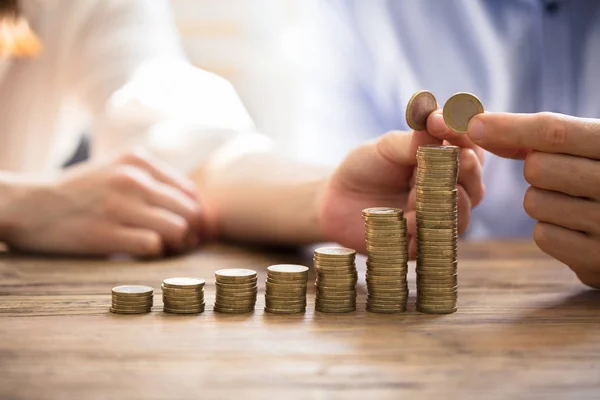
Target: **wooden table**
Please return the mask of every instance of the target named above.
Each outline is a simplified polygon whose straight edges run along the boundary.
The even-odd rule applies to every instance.
[[[148,262],[36,258],[3,254],[0,258],[0,398],[17,399],[67,398],[80,399],[190,398],[207,399],[399,398],[400,394],[413,397],[446,399],[487,398],[537,398],[600,399],[600,291],[587,290],[566,267],[540,253],[531,242],[461,243],[459,312],[451,315],[427,315],[414,312],[414,270],[408,275],[411,292],[409,312],[398,315],[380,315],[364,312],[365,280],[360,280],[359,311],[346,315],[326,315],[312,311],[314,291],[309,295],[309,308],[304,316],[271,316],[262,311],[264,300],[260,295],[255,313],[247,315],[218,315],[211,310],[215,291],[213,270],[235,266],[260,270],[259,288],[264,291],[264,270],[267,264],[297,262],[310,263],[310,251],[295,253],[271,253],[224,246],[209,247],[186,257]],[[155,310],[150,314],[131,316],[109,314],[110,287],[120,284],[147,284],[155,287],[158,295],[161,282],[165,277],[191,275],[206,278],[207,312],[193,317],[163,314],[160,295],[155,296]],[[364,272],[364,258],[359,258],[359,269]]]

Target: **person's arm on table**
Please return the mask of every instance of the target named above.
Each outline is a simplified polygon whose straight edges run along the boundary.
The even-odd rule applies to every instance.
[[[154,256],[162,254],[164,249],[179,250],[196,245],[197,241],[190,243],[185,242],[189,230],[201,227],[202,215],[193,184],[174,173],[167,165],[140,151],[109,159],[96,161],[72,167],[64,173],[46,177],[14,173],[0,173],[0,240],[17,250],[53,253],[62,253],[86,255],[103,255],[117,253],[125,253],[137,256]]]
[[[415,257],[415,195],[412,183],[416,162],[416,151],[419,145],[431,143],[442,143],[425,132],[389,132],[376,140],[355,148],[333,172],[301,164],[293,164],[268,152],[244,154],[238,157],[216,157],[205,169],[199,170],[194,178],[199,185],[202,199],[213,235],[221,239],[260,243],[300,244],[322,241],[332,241],[365,252],[364,223],[361,216],[361,210],[368,207],[381,206],[399,207],[405,210],[410,237],[410,256]],[[459,193],[459,231],[463,232],[468,226],[471,208],[480,202],[484,190],[481,178],[481,162],[473,149],[463,148],[460,156]]]
[[[530,185],[523,202],[526,212],[538,222],[534,229],[533,238],[540,249],[570,267],[584,284],[600,289],[600,119],[580,118],[550,113],[527,114],[485,113],[473,118],[470,122],[467,134],[471,141],[487,150],[505,158],[524,159],[524,176]],[[430,115],[427,128],[434,134],[440,131],[439,126]],[[436,135],[445,138],[455,138],[455,135]],[[462,134],[462,140],[468,139]]]

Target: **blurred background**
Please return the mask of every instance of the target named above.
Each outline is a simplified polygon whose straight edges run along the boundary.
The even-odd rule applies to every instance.
[[[303,88],[309,74],[307,58],[311,51],[310,35],[311,23],[317,11],[319,0],[227,0],[223,1],[203,0],[171,0],[172,9],[185,51],[194,65],[222,76],[233,84],[261,132],[268,134],[287,155],[306,159],[311,158],[309,152],[299,148],[297,138],[302,137],[302,131],[306,125],[307,116],[303,106],[304,93]]]

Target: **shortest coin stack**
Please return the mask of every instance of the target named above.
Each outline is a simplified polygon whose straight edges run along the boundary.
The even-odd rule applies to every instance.
[[[205,282],[203,279],[187,277],[169,278],[164,280],[161,286],[163,299],[164,309],[165,312],[177,314],[194,314],[201,313],[205,310],[204,293]]]
[[[216,282],[216,295],[214,311],[224,313],[246,313],[254,311],[257,295],[257,272],[249,269],[223,269],[215,272]]]
[[[320,312],[329,313],[342,313],[356,311],[356,294],[357,272],[355,264],[356,251],[351,249],[339,247],[323,247],[315,250],[314,255],[314,263],[317,276],[316,283],[316,297],[315,310]]]
[[[130,285],[116,286],[112,290],[112,304],[110,310],[111,312],[121,314],[137,314],[150,312],[153,304],[153,288],[148,286]]]
[[[300,265],[287,264],[271,265],[267,269],[267,273],[265,299],[265,311],[270,313],[279,314],[292,314],[305,312],[306,308],[306,295],[308,276],[308,267]]]

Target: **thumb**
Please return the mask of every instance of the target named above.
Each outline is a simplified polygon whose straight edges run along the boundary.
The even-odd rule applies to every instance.
[[[386,193],[397,194],[399,190],[406,190],[409,186],[409,181],[412,176],[414,167],[417,163],[416,153],[419,146],[429,144],[440,144],[441,140],[434,138],[425,131],[414,132],[406,131],[391,131],[381,136],[375,140],[357,148],[351,152],[344,162],[340,165],[338,172],[344,186],[352,190],[376,192],[380,194]]]

